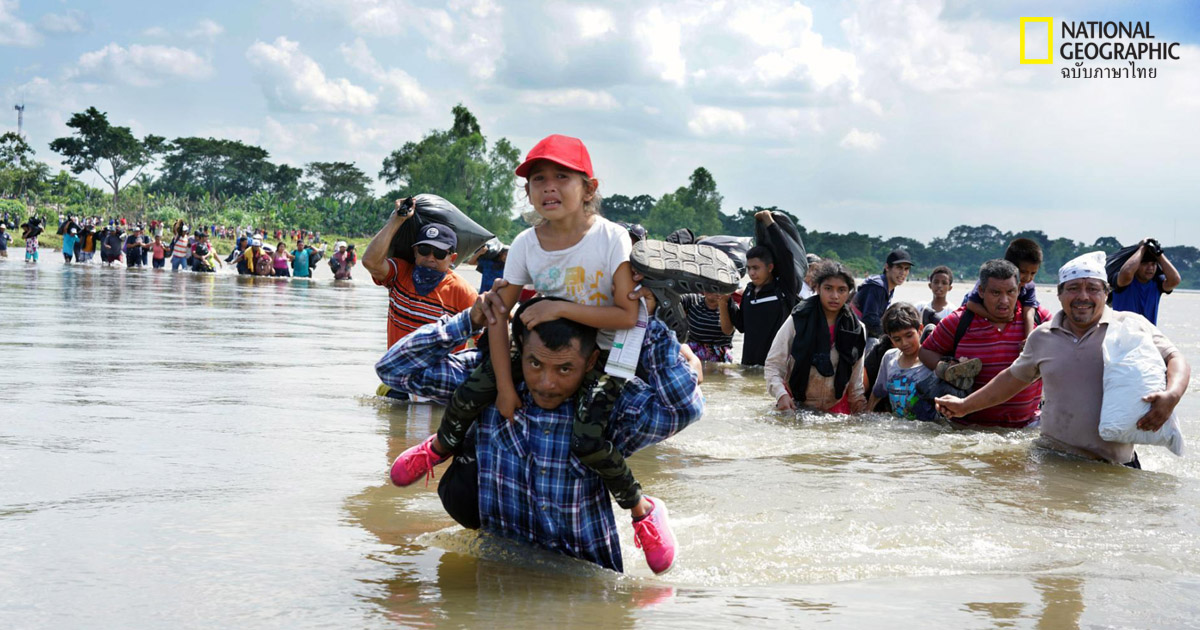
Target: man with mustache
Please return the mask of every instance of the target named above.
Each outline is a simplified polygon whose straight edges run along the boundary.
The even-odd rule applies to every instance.
[[[1138,422],[1138,429],[1156,431],[1165,423],[1187,389],[1190,379],[1190,368],[1182,355],[1160,331],[1142,316],[1107,308],[1106,301],[1111,289],[1106,280],[1103,252],[1093,252],[1069,261],[1059,271],[1058,294],[1063,310],[1033,331],[1019,358],[984,387],[965,398],[946,396],[937,399],[939,411],[947,417],[960,417],[1004,402],[1040,378],[1044,386],[1045,399],[1038,445],[1052,450],[1136,468],[1141,468],[1133,445],[1104,441],[1099,434],[1101,402],[1104,394],[1102,346],[1109,324],[1130,321],[1151,337],[1165,364],[1166,384],[1164,391],[1150,394],[1142,399],[1152,407]]]

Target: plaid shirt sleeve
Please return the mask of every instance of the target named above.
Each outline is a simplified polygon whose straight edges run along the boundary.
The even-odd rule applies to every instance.
[[[704,403],[696,374],[680,354],[679,344],[663,323],[656,319],[651,319],[641,357],[649,380],[632,379],[626,385],[618,399],[611,428],[611,438],[614,446],[626,455],[669,438],[700,418],[703,413]]]
[[[465,343],[472,333],[468,310],[453,316],[444,316],[419,328],[393,345],[376,364],[376,371],[382,382],[394,389],[432,399],[443,404],[447,403],[454,391],[480,362],[481,353],[476,350],[452,351]]]

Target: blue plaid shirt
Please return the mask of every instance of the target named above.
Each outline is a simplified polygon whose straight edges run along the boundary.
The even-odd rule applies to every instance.
[[[551,411],[536,407],[523,384],[518,388],[524,404],[511,424],[493,406],[487,408],[476,426],[477,455],[479,467],[479,509],[484,530],[584,560],[621,572],[623,568],[618,535],[609,496],[599,477],[569,454],[576,403],[566,403]],[[704,403],[693,370],[679,355],[679,344],[662,323],[652,318],[640,358],[651,380],[629,379],[618,398],[608,429],[608,439],[626,456],[673,435],[701,417]],[[452,351],[472,334],[468,311],[423,326],[393,345],[376,365],[377,373],[387,386],[445,403],[482,359],[477,350]]]

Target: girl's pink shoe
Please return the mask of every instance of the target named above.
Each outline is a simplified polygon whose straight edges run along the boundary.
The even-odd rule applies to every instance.
[[[448,458],[437,455],[430,445],[437,435],[431,435],[419,444],[404,451],[393,463],[390,470],[390,478],[396,486],[408,486],[423,476],[427,476],[426,486],[429,480],[434,478],[433,467],[443,462]]]
[[[652,571],[657,575],[664,574],[672,568],[675,557],[676,547],[676,540],[669,526],[667,508],[661,501],[649,496],[643,497],[653,505],[652,510],[646,517],[633,523],[636,546],[642,549],[646,557],[647,562]]]

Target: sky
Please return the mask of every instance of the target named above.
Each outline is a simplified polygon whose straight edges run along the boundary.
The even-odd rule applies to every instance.
[[[1200,243],[1200,2],[971,2],[967,0],[722,1],[504,2],[497,0],[285,0],[167,3],[65,0],[0,0],[0,92],[5,96],[0,133],[16,129],[15,103],[26,105],[24,133],[40,159],[58,166],[48,142],[67,134],[70,115],[93,105],[139,135],[229,137],[264,147],[274,162],[349,161],[375,177],[389,152],[451,123],[451,107],[462,102],[476,115],[489,142],[504,136],[524,152],[551,132],[577,136],[587,143],[603,193],[658,196],[676,189],[701,165],[713,173],[728,213],[754,205],[784,207],[811,229],[931,239],[960,224],[991,224],[1008,231],[1032,229],[1089,243],[1104,235],[1129,243],[1150,235],[1167,245]],[[1064,59],[1049,65],[1020,64],[1019,19],[1053,16],[1057,45],[1061,20],[1147,21],[1157,42],[1179,42],[1179,60],[1138,62],[1157,69],[1157,79],[1063,79]],[[1045,50],[1045,36],[1030,32],[1027,50]],[[1088,62],[1088,67],[1126,65],[1119,62]]]

